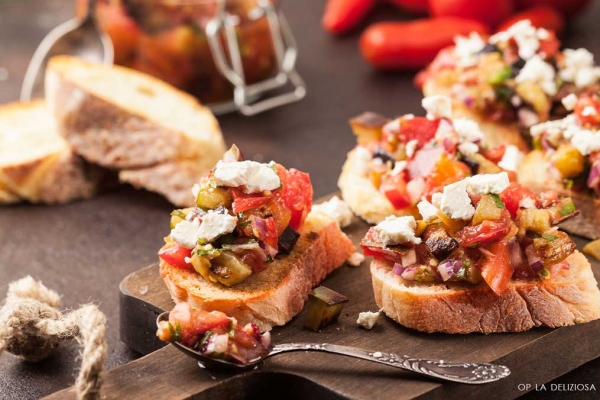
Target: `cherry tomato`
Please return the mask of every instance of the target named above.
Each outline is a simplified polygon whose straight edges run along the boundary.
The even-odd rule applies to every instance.
[[[496,164],[501,161],[504,155],[506,149],[506,145],[499,145],[495,147],[481,151],[483,156]]]
[[[510,256],[507,244],[505,241],[500,241],[492,244],[489,248],[489,252],[483,260],[481,267],[481,273],[483,278],[493,291],[499,296],[505,289],[513,274],[513,269],[510,263]]]
[[[474,226],[466,226],[457,232],[456,236],[460,244],[465,247],[476,246],[482,243],[490,242],[498,240],[504,237],[509,232],[510,227],[506,220],[484,220],[482,223]]]
[[[589,95],[581,96],[578,100],[573,111],[581,123],[583,125],[587,127],[595,127],[600,124],[600,102],[597,95],[593,94],[594,95]]]
[[[513,5],[512,0],[429,0],[429,8],[432,16],[437,17],[443,17],[447,16],[454,17],[458,17],[478,21],[485,24],[490,27],[494,27],[503,20],[510,16],[513,10]]]
[[[322,26],[329,32],[335,34],[340,34],[348,32],[357,26],[371,9],[375,3],[375,0],[329,0],[326,5],[324,14],[322,20]]]
[[[167,247],[160,249],[158,254],[160,258],[168,264],[182,269],[193,270],[193,266],[185,261],[185,257],[191,257],[192,250],[184,247],[176,243],[175,243]]]
[[[536,202],[536,197],[534,193],[529,189],[517,183],[511,183],[501,194],[500,192],[500,197],[506,208],[514,219],[520,207],[519,204],[522,199],[527,198],[531,198],[535,204]]]
[[[404,178],[404,174],[399,174],[395,175],[390,175],[381,183],[380,190],[390,202],[394,208],[398,210],[409,207],[411,204],[410,198],[407,191],[407,184]]]
[[[433,120],[423,117],[415,117],[408,119],[402,119],[399,134],[401,139],[405,144],[412,140],[417,140],[418,142],[417,149],[423,146],[434,138],[440,123],[440,119]]]
[[[279,169],[279,174],[283,185],[278,198],[290,211],[291,215],[289,226],[297,231],[302,225],[312,206],[313,190],[309,175],[296,169],[292,168],[286,172]]]
[[[555,8],[544,5],[540,5],[512,15],[501,23],[497,29],[497,31],[505,31],[511,26],[520,21],[529,20],[534,27],[548,29],[554,31],[557,35],[561,36],[564,31],[565,25],[565,20],[562,14],[559,13]]]
[[[237,213],[245,211],[252,209],[258,208],[268,203],[271,199],[271,197],[260,196],[256,197],[239,197],[234,200],[232,204],[232,208],[233,212],[237,214]]]
[[[452,44],[456,35],[467,35],[473,31],[483,34],[488,34],[488,28],[479,22],[463,18],[449,17],[439,17],[403,22],[383,22],[374,24],[365,30],[360,39],[360,48],[363,58],[374,67],[380,69],[388,69],[413,70],[423,68],[434,59],[440,50]]]

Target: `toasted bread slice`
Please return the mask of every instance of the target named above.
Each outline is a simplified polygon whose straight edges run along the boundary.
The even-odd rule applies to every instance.
[[[355,250],[353,243],[340,229],[336,221],[321,213],[310,213],[305,223],[299,232],[301,236],[289,255],[281,255],[263,272],[253,274],[240,284],[228,288],[220,284],[208,281],[194,271],[183,270],[170,265],[161,260],[160,265],[160,272],[175,303],[186,301],[190,303],[192,307],[209,310],[218,310],[236,318],[242,324],[254,321],[262,331],[269,330],[274,326],[283,325],[301,311],[311,289],[316,286],[332,271],[342,265]]]
[[[390,215],[412,215],[411,209],[396,210],[383,193],[379,192],[371,182],[368,177],[364,175],[357,164],[358,162],[355,150],[353,150],[348,153],[347,159],[342,168],[342,171],[338,181],[338,186],[340,189],[344,200],[355,214],[359,216],[369,223],[375,224],[380,222]]]
[[[508,122],[494,121],[486,119],[479,113],[458,101],[454,100],[450,87],[446,86],[435,80],[435,77],[431,77],[424,82],[422,89],[424,96],[441,95],[447,96],[453,99],[452,104],[453,116],[456,118],[468,118],[478,123],[481,130],[485,136],[485,144],[492,148],[501,145],[511,144],[517,146],[522,152],[526,152],[530,149],[520,132],[518,122]]]
[[[67,142],[56,132],[53,120],[43,101],[35,101],[28,103],[13,103],[0,107],[0,203],[16,202],[21,199],[33,202],[54,203],[62,203],[77,199],[88,198],[95,194],[103,175],[100,169],[89,166],[79,157],[73,154]]]
[[[173,204],[182,208],[195,206],[195,199],[190,195],[192,186],[209,173],[210,169],[208,169],[200,162],[193,160],[184,160],[182,161],[165,163],[157,166],[133,170],[123,170],[119,172],[119,180],[124,183],[128,183],[138,189],[144,189],[161,194]]]
[[[517,178],[520,183],[536,192],[540,192],[550,190],[555,190],[561,196],[568,196],[572,198],[577,209],[581,211],[580,215],[565,222],[560,225],[561,228],[571,233],[579,235],[591,239],[596,239],[600,238],[600,200],[588,195],[571,190],[566,188],[562,182],[550,174],[549,169],[550,162],[542,151],[535,150],[526,155],[517,172]]]
[[[132,169],[152,166],[163,163],[191,159],[196,160],[207,168],[212,166],[223,156],[225,145],[217,121],[209,109],[203,106],[193,97],[151,76],[123,67],[92,64],[74,57],[59,56],[52,59],[49,63],[46,75],[46,99],[57,122],[58,130],[67,140],[76,152],[88,161],[105,167],[117,169]]]
[[[392,265],[387,261],[376,259],[370,265],[376,304],[391,318],[407,327],[426,332],[458,333],[462,334],[476,332],[484,333],[507,332],[518,332],[541,326],[558,327],[587,322],[600,318],[600,293],[590,265],[584,255],[577,251],[567,258],[571,268],[546,281],[534,280],[530,281],[512,280],[504,292],[498,296],[484,283],[475,288],[457,283],[433,284],[424,284],[406,281],[392,272]]]

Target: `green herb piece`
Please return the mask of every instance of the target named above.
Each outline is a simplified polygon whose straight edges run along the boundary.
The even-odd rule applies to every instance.
[[[181,341],[182,337],[182,329],[181,324],[177,321],[175,328],[170,322],[168,323],[170,334],[170,339],[168,339],[172,342],[177,342]]]
[[[510,88],[509,88],[505,85],[500,85],[494,88],[496,96],[500,101],[509,102],[510,102],[513,93]]]
[[[250,225],[251,223],[251,221],[247,220],[242,222],[239,225],[239,227],[244,228]]]
[[[475,248],[480,245],[481,242],[475,242],[469,245],[467,246],[470,248]]]
[[[195,253],[199,256],[206,256],[210,255],[219,254],[221,249],[211,248],[209,249],[199,248],[195,250]]]
[[[505,205],[501,199],[498,194],[490,194],[490,195],[494,202],[496,206],[497,207],[501,209],[506,209]]]
[[[499,72],[490,79],[489,78],[488,83],[491,85],[499,85],[505,82],[505,81],[511,77],[512,73],[512,69],[510,66],[506,66],[503,70]]]
[[[535,238],[540,238],[543,236],[538,233],[538,232],[527,230],[526,233],[528,237]]]
[[[266,260],[265,258],[265,262],[269,263],[274,261],[273,257],[271,255],[267,255]]]
[[[460,280],[468,280],[468,266],[463,263],[463,264],[459,270],[455,275],[456,278]]]
[[[574,212],[575,212],[575,206],[573,202],[570,202],[564,206],[558,211],[561,216],[566,216]]]
[[[229,337],[232,338],[235,336],[235,324],[233,320],[234,319],[230,319],[229,327],[228,332]]]
[[[574,184],[574,180],[570,179],[567,179],[565,183],[565,187],[570,190],[571,189],[572,189]]]
[[[559,238],[558,237],[558,236],[553,235],[549,234],[542,234],[542,237],[548,241],[551,242]]]
[[[211,331],[207,331],[202,338],[200,342],[200,348],[202,348],[206,345],[208,341],[213,335],[213,334]]]
[[[187,215],[182,211],[180,210],[173,210],[170,215],[173,216],[183,219],[185,219]]]
[[[549,272],[546,268],[542,268],[544,269],[540,270],[539,274],[542,278],[546,279],[550,277],[550,273]]]
[[[534,138],[532,142],[532,146],[534,150],[542,150],[543,148],[541,143],[541,139],[539,138]]]
[[[471,260],[467,260],[469,259],[465,260],[463,263],[463,266],[468,267],[470,267],[472,264]]]
[[[203,238],[199,238],[198,240],[198,244],[201,245],[206,245],[207,243]]]

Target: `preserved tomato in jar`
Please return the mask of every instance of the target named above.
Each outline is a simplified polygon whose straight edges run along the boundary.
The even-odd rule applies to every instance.
[[[214,62],[205,28],[218,11],[220,0],[98,0],[96,4],[96,16],[99,27],[110,36],[113,43],[115,63],[147,73],[167,82],[193,95],[206,105],[231,101],[233,94],[233,86],[223,75]],[[225,11],[235,22],[234,28],[246,85],[272,78],[278,70],[278,65],[268,21],[264,16],[257,18],[251,12],[257,8],[259,0],[225,0]],[[76,13],[80,16],[85,14],[88,0],[77,0]],[[220,34],[221,45],[227,58],[229,53],[225,36]]]

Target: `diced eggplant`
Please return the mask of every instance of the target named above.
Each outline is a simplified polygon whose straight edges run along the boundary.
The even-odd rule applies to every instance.
[[[477,174],[479,167],[479,162],[473,159],[463,155],[462,159],[461,161],[465,163],[469,168],[472,175],[473,175]]]
[[[445,229],[442,223],[436,223],[428,226],[423,234],[423,238],[428,249],[438,260],[446,258],[451,253],[459,247],[457,240],[451,237]]]
[[[337,321],[344,305],[348,300],[346,297],[324,286],[320,286],[310,292],[307,307],[307,312],[304,327],[316,332]]]
[[[371,112],[365,112],[356,117],[353,118],[349,121],[353,132],[357,138],[358,144],[363,145],[367,143],[381,139],[383,126],[389,121],[387,118],[379,114]]]
[[[533,248],[539,256],[545,268],[565,260],[576,248],[576,245],[570,237],[566,233],[559,231],[552,231],[549,233],[544,233],[541,237],[533,239]]]
[[[220,187],[213,187],[206,185],[200,188],[196,201],[197,206],[205,210],[216,209],[219,207],[229,208],[232,203],[232,197],[228,190]]]
[[[495,220],[501,217],[502,208],[498,207],[496,202],[490,194],[487,194],[482,196],[476,208],[475,213],[472,220],[472,225],[476,225],[480,223],[485,220]]]
[[[550,218],[551,216],[550,211],[543,209],[520,209],[517,213],[518,224],[521,233],[524,233],[526,231],[531,231],[536,232],[540,234],[550,229],[551,227]]]
[[[278,240],[278,247],[280,252],[284,254],[290,254],[292,250],[300,236],[301,235],[289,226],[288,225],[280,236]]]
[[[252,274],[252,269],[244,263],[236,256],[230,252],[224,251],[217,257],[212,260],[209,273],[212,278],[226,286],[230,287],[243,281]]]

